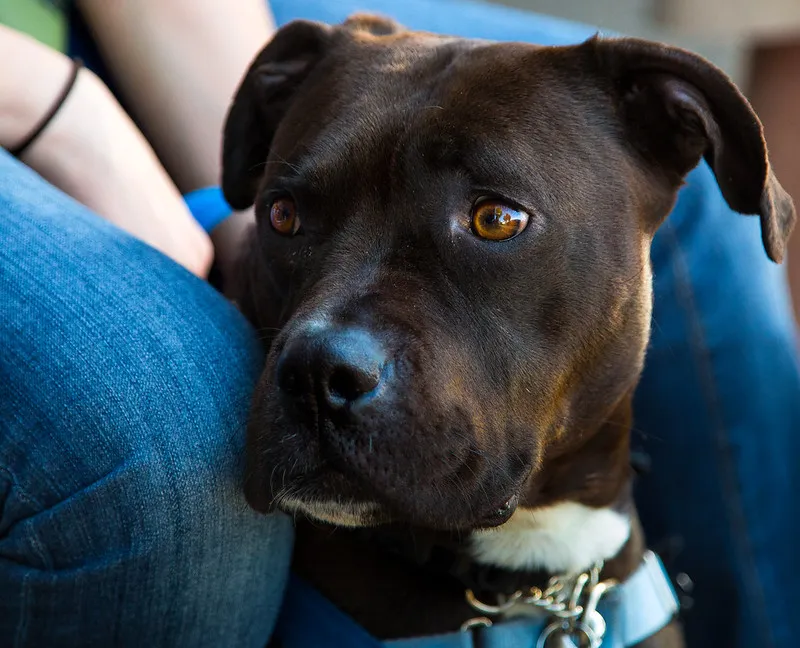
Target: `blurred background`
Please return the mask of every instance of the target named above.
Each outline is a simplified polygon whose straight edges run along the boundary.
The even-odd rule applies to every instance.
[[[800,0],[484,0],[595,25],[604,30],[669,42],[700,53],[724,69],[747,95],[764,123],[772,161],[779,179],[796,201],[800,201]],[[0,0],[0,23],[19,29],[58,49],[63,49],[66,38],[63,18],[54,4],[40,0]],[[800,231],[797,231],[790,247],[789,270],[796,312],[800,320]]]

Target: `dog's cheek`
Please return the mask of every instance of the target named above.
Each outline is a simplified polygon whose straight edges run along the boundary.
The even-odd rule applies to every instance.
[[[258,261],[250,261],[248,288],[243,296],[242,309],[245,314],[263,334],[262,339],[269,341],[273,340],[276,334],[283,329],[304,302],[304,283],[301,278],[309,276],[309,271],[299,259],[297,254],[285,255],[279,251],[267,250],[258,250]]]
[[[300,474],[315,467],[320,457],[319,439],[315,426],[316,411],[312,408],[303,408],[303,413],[308,419],[289,417],[273,379],[275,348],[269,354],[264,370],[253,394],[248,425],[248,465],[262,475],[277,474],[283,480],[295,474]],[[273,488],[277,484],[267,484]]]

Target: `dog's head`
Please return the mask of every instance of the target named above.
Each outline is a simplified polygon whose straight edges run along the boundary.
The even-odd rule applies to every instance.
[[[239,303],[272,345],[254,398],[249,432],[248,498],[257,509],[272,503],[340,524],[369,524],[393,519],[441,529],[498,525],[510,516],[520,496],[530,506],[540,501],[548,465],[591,442],[634,388],[643,364],[651,313],[650,243],[655,230],[668,214],[685,175],[705,156],[729,205],[738,212],[760,215],[764,245],[771,259],[780,260],[794,220],[793,205],[770,171],[760,123],[743,97],[721,71],[694,54],[641,40],[594,38],[578,46],[550,47],[476,41],[409,32],[382,19],[359,17],[336,27],[299,21],[282,28],[251,65],[232,104],[225,131],[223,190],[234,208],[256,207],[257,221],[242,268]],[[602,452],[628,447],[615,437]],[[602,460],[592,478],[602,481]]]

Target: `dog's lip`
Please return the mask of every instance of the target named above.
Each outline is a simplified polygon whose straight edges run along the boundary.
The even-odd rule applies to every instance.
[[[332,466],[318,466],[305,472],[291,476],[288,480],[287,488],[269,493],[273,508],[280,508],[281,499],[287,496],[295,500],[314,499],[336,499],[344,501],[358,502],[375,501],[359,484],[348,475]]]
[[[372,524],[390,522],[393,516],[381,500],[370,496],[369,492],[346,474],[332,467],[320,466],[300,475],[295,475],[295,481],[286,489],[270,495],[272,510],[279,510],[290,513],[303,510],[305,514],[323,521],[332,522],[315,514],[313,510],[321,505],[328,505],[359,510],[365,520],[370,517]]]
[[[379,507],[385,522],[390,519],[438,529],[435,522],[428,515],[418,518],[416,512],[408,508],[408,502],[403,503],[379,493],[371,484],[327,461],[313,466],[307,466],[305,470],[287,476],[283,487],[275,491],[268,489],[266,493],[270,510],[284,510],[290,501],[289,509],[295,509],[298,502],[312,503],[326,501],[348,504],[371,503]],[[466,509],[450,521],[448,528],[474,529],[495,527],[505,523],[514,514],[520,499],[518,490],[512,487],[499,496],[488,506],[484,503],[469,510],[469,506],[465,501]]]

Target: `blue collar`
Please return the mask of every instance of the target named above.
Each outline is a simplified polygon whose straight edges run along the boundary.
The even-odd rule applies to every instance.
[[[490,626],[439,635],[410,638],[383,642],[375,638],[312,587],[297,577],[291,576],[275,633],[283,648],[478,648],[534,648],[553,619],[541,616],[499,622]],[[598,609],[608,625],[601,648],[626,648],[637,644],[656,633],[668,624],[678,611],[678,601],[668,576],[658,556],[648,551],[639,567],[626,581],[612,590],[602,599]]]

